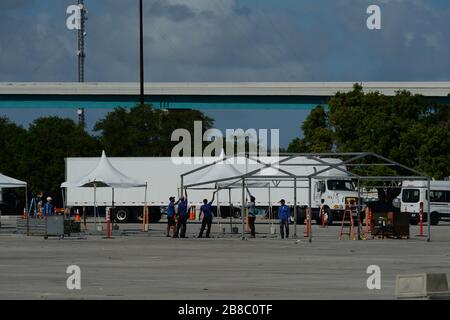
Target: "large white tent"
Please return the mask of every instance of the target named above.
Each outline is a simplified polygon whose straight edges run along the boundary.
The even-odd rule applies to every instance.
[[[0,173],[0,189],[3,188],[25,188],[26,210],[28,215],[28,196],[27,183],[10,177],[4,175]],[[0,215],[1,217],[1,213],[0,211]],[[1,226],[1,222],[0,220],[0,224]]]
[[[112,205],[114,208],[114,189],[119,188],[134,188],[145,187],[145,206],[146,208],[147,194],[147,188],[148,184],[145,182],[138,181],[125,175],[114,167],[106,156],[105,151],[103,151],[101,158],[96,168],[87,175],[76,181],[69,181],[61,184],[61,188],[94,188],[94,213],[95,219],[97,219],[96,210],[97,206],[96,199],[96,188],[112,188]]]
[[[25,188],[27,187],[27,183],[10,177],[4,175],[0,173],[0,188],[20,188],[24,187]]]
[[[105,152],[103,151],[101,158],[96,168],[92,171],[86,176],[77,181],[70,182],[65,182],[60,186],[64,188],[71,187],[102,187],[121,188],[125,188],[146,187],[147,184],[144,182],[137,181],[125,175],[114,167],[106,156]]]
[[[213,189],[215,189],[215,185],[219,183],[229,181],[235,179],[240,179],[243,173],[239,170],[231,163],[225,161],[219,160],[215,162],[215,165],[205,168],[201,168],[193,174],[188,176],[182,185],[189,186],[202,185],[204,188],[208,186]]]

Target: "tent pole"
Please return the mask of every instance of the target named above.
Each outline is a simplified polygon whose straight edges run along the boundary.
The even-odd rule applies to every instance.
[[[219,232],[220,234],[221,230],[221,224],[220,220],[221,216],[220,211],[219,192],[220,189],[218,185],[216,183],[217,200],[216,198],[217,204],[217,211],[216,209],[217,215],[217,224]]]
[[[361,240],[361,225],[362,225],[360,221],[361,219],[361,200],[360,202],[361,197],[360,180],[359,178],[357,181],[358,196],[358,200],[357,202],[358,206],[357,208],[358,220],[357,237],[358,240]]]
[[[430,207],[431,197],[431,184],[430,179],[428,176],[427,183],[428,198],[427,201],[427,207],[428,229],[428,235],[427,242],[430,242],[431,240],[431,211]]]
[[[184,178],[185,177],[181,176],[181,186],[180,188],[181,196],[183,196],[184,186]]]
[[[96,184],[94,184],[94,221],[97,228],[97,209],[96,194]]]
[[[26,199],[25,208],[27,213],[27,217],[29,217],[29,212],[28,197],[28,183],[25,188],[25,201]]]
[[[110,211],[110,223],[111,221],[111,217],[115,217],[115,190],[116,189],[112,188],[112,215]],[[116,219],[113,219],[113,223],[114,221]]]
[[[268,186],[268,190],[269,208],[269,224],[270,228],[269,233],[270,235],[273,226],[272,211],[271,193],[271,189],[270,182],[269,182]]]
[[[30,217],[28,205],[28,184],[26,184],[25,190],[26,194],[25,199],[26,197],[26,203],[25,205],[27,217],[27,236],[31,235],[30,234],[29,229],[29,223]],[[35,219],[36,217],[38,215],[35,215]]]
[[[294,238],[297,238],[297,180],[298,179],[294,178]]]
[[[309,206],[308,215],[308,227],[307,225],[309,236],[309,241],[311,244],[312,240],[311,226],[312,208],[312,192],[311,187],[312,189],[312,184],[311,177],[309,177],[308,182],[309,187],[308,188],[308,208]]]
[[[65,213],[66,206],[65,197],[64,190],[65,189],[61,188],[61,193],[62,195],[63,207]]]
[[[145,188],[144,205],[144,210],[143,215],[144,219],[144,231],[148,231],[149,227],[148,219],[149,220],[148,214],[147,201],[148,183],[146,182]]]
[[[242,181],[242,202],[241,209],[242,227],[242,240],[245,240],[245,214],[246,216],[245,207],[245,178],[243,178]]]
[[[230,209],[229,213],[230,217],[230,231],[231,235],[233,233],[233,229],[232,220],[234,211],[233,208],[231,194],[231,188],[228,188],[229,201]]]

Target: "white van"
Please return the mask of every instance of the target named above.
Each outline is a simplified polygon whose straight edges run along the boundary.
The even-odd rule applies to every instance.
[[[411,224],[415,225],[419,223],[420,218],[419,214],[420,210],[420,204],[423,203],[423,221],[427,221],[428,197],[428,188],[427,181],[405,181],[403,184],[400,196],[401,202],[401,211],[409,214]],[[450,218],[450,181],[431,181],[430,185],[431,193],[431,199],[430,206],[431,216],[430,220],[432,225],[437,225],[442,218]]]

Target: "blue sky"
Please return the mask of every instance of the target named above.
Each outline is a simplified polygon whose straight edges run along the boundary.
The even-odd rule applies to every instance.
[[[153,81],[419,81],[450,81],[450,2],[446,0],[191,0],[145,0],[146,14],[146,81]],[[76,0],[3,0],[0,15],[0,81],[76,81],[76,33],[65,29],[65,8]],[[86,81],[138,81],[138,53],[137,12],[136,1],[110,0],[85,0],[89,13],[87,47]],[[303,111],[243,111],[224,110],[207,112],[216,119],[216,125],[219,129],[242,127],[281,128],[282,145],[286,145],[292,138],[301,134],[299,128],[307,113]],[[25,125],[41,114],[52,114],[76,117],[75,112],[51,109],[44,111],[26,111],[0,110],[0,115],[5,115]],[[379,4],[382,10],[382,31],[369,31],[366,27],[366,8],[371,4]],[[89,110],[88,123],[93,124],[105,111]]]

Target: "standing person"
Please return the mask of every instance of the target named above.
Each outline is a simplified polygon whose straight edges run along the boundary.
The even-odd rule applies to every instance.
[[[43,214],[42,209],[43,211],[43,192],[40,192],[37,196],[35,200],[37,204],[37,213],[35,210],[36,217],[40,219],[42,218]]]
[[[203,212],[203,217],[201,229],[198,238],[202,238],[206,226],[207,228],[206,234],[206,238],[210,238],[210,232],[213,218],[212,211],[212,203],[214,202],[215,192],[214,191],[212,199],[209,203],[207,199],[203,199],[203,204],[200,209],[200,216]]]
[[[181,228],[181,232],[180,237],[182,238],[186,238],[186,234],[188,214],[188,204],[187,195],[186,197],[182,196],[179,200],[178,209],[178,219],[176,231],[174,237],[174,238],[178,238],[179,233]]]
[[[82,210],[83,218],[83,222],[85,230],[87,230],[87,211],[85,206],[83,206]]]
[[[247,205],[248,211],[248,222],[251,233],[251,238],[255,238],[256,233],[255,228],[256,212],[257,214],[256,203],[256,198],[252,195],[251,194],[249,190],[247,189],[248,194],[249,192],[250,197],[250,201]]]
[[[281,237],[283,240],[285,235],[284,231],[286,231],[286,238],[289,238],[289,226],[290,208],[285,204],[285,200],[283,198],[280,202],[281,206],[278,209],[278,217],[280,221],[280,231]]]
[[[177,204],[175,201],[175,197],[170,197],[169,200],[169,202],[167,210],[167,220],[168,218],[167,226],[167,230],[166,237],[170,237],[170,230],[173,230],[173,235],[175,235],[176,222],[175,221],[175,205]]]
[[[52,203],[52,199],[51,197],[47,197],[47,201],[43,207],[42,211],[43,217],[55,215],[55,209]]]

